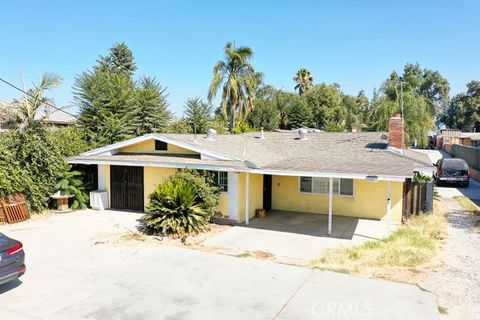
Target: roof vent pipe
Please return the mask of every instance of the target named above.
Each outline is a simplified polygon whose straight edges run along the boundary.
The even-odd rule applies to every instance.
[[[308,131],[306,129],[302,128],[298,130],[299,136],[299,140],[307,140],[307,135]]]
[[[215,129],[211,128],[209,129],[208,129],[207,133],[206,140],[215,141],[215,137],[217,133],[217,131]]]
[[[262,126],[261,129],[261,135],[260,139],[265,139],[264,132],[264,130]]]

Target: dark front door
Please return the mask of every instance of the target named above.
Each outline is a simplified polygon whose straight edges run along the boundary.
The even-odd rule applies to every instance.
[[[263,175],[263,209],[267,210],[267,211],[271,210],[272,196],[272,176],[270,175]]]
[[[122,209],[138,211],[144,211],[143,177],[144,174],[143,167],[119,166],[111,166],[111,196],[112,208],[117,209]]]

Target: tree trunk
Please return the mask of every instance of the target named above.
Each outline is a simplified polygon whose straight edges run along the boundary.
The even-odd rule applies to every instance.
[[[234,132],[235,124],[235,106],[230,105],[231,107],[230,106],[229,123],[229,129],[230,133],[232,133]]]

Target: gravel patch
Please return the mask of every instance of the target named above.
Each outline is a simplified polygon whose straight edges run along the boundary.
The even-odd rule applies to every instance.
[[[426,268],[418,280],[417,284],[421,287],[437,294],[439,305],[446,308],[446,313],[441,316],[445,319],[480,319],[480,303],[477,301],[480,296],[480,235],[475,232],[475,217],[469,213],[463,212],[457,201],[451,198],[442,198],[447,207],[448,235],[437,262]]]

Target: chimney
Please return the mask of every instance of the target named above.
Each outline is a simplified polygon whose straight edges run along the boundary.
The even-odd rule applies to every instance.
[[[405,147],[404,142],[404,121],[400,115],[401,114],[396,114],[395,116],[391,117],[389,121],[388,140],[388,149],[395,152],[402,153]]]

